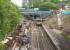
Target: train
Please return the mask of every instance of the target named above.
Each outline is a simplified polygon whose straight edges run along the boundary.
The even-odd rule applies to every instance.
[[[24,15],[24,16],[26,19],[34,21],[36,25],[41,25],[46,19],[46,17],[38,15],[39,14],[34,14],[36,15]]]
[[[42,23],[46,20],[42,18],[36,18],[38,19],[34,19],[35,24],[39,26],[43,24]]]
[[[33,22],[37,25],[40,25],[44,22],[46,18],[42,17],[41,17],[38,15],[33,15],[27,16],[28,15],[24,16],[29,20],[35,21]]]

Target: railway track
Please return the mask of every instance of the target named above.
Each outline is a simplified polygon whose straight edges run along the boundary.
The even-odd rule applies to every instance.
[[[56,50],[55,46],[53,44],[45,31],[42,27],[42,26],[38,27],[37,28],[38,33],[36,33],[37,39],[37,44],[38,50]]]
[[[32,26],[33,28],[32,29],[32,33],[30,33],[30,39],[29,48],[27,44],[27,46],[22,46],[24,45],[18,46],[21,48],[18,50],[58,50],[56,48],[51,41],[49,37],[45,31],[42,27],[43,26],[37,26],[33,24]],[[23,31],[22,33],[24,33]],[[16,43],[16,42],[15,41],[15,43]],[[19,42],[19,44],[20,44],[20,43]],[[16,47],[16,46],[15,45],[15,47]]]
[[[37,25],[33,26],[34,31],[33,32],[31,35],[31,40],[30,44],[31,46],[31,50],[58,50],[56,48],[49,37],[46,32],[43,28],[42,26],[35,26]]]
[[[44,50],[57,50],[55,46],[53,44],[51,40],[45,31],[42,27],[43,26],[39,27],[39,28],[41,35],[42,39],[41,37],[42,41]]]

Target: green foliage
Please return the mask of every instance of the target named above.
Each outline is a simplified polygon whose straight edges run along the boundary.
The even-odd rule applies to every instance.
[[[66,40],[67,39],[70,40],[70,30],[68,29],[64,29],[62,33],[62,34]]]
[[[66,0],[68,1],[66,2],[70,4],[70,0]]]
[[[10,7],[10,12],[9,10],[10,14],[10,18],[8,19],[10,19],[11,27],[15,27],[16,25],[19,21],[20,14],[19,13],[17,9],[19,9],[14,5],[12,4]]]
[[[3,40],[6,34],[7,33],[14,27],[19,23],[20,15],[18,10],[18,6],[17,8],[12,2],[11,4],[11,0],[0,0],[0,41]],[[0,48],[0,50],[1,50],[1,49]]]
[[[4,45],[2,44],[0,44],[0,50],[4,50]]]
[[[8,34],[9,30],[10,32],[12,28],[13,30],[13,26],[14,27],[19,23],[20,15],[18,10],[18,6],[17,8],[12,2],[11,4],[11,0],[0,0],[0,42],[3,40],[7,32]],[[4,50],[3,44],[2,46],[0,43],[0,50]]]
[[[51,2],[56,3],[57,3],[61,0],[51,0]]]
[[[9,26],[8,15],[8,10],[9,2],[11,1],[7,0],[3,1],[5,0],[1,0],[0,5],[0,31],[1,29],[0,34],[0,39],[1,37],[0,41],[4,36],[6,32],[7,34],[7,30],[8,31],[10,27],[9,28],[10,24]],[[7,3],[6,4],[6,2],[7,2]]]
[[[42,10],[53,9],[59,9],[59,7],[55,4],[51,2],[45,2],[41,4],[40,3],[39,8]]]
[[[40,4],[44,2],[47,2],[49,0],[39,0],[41,1],[37,0],[28,0],[28,3],[27,0],[25,0],[25,4],[24,2],[22,7],[27,8],[27,7],[32,8],[37,8],[39,5]]]
[[[70,14],[68,15],[63,15],[62,17],[63,21],[62,19],[63,25],[63,30],[62,34],[65,38],[66,39],[70,40]]]
[[[30,7],[34,8],[38,8],[40,4],[47,2],[50,2],[52,4],[53,3],[57,3],[61,0],[39,0],[41,1],[37,0],[28,0],[28,3],[27,0],[25,0],[25,3],[23,3],[23,7],[27,8],[26,7],[32,8]]]

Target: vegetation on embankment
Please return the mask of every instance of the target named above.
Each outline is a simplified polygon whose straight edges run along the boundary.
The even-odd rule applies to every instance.
[[[29,1],[24,3],[23,1],[22,7],[27,9],[30,8],[39,8],[40,10],[44,10],[55,9],[59,9],[59,5],[58,7],[56,3],[60,2],[58,1],[60,0],[39,0],[41,1],[37,0],[27,0]]]
[[[51,29],[52,28],[57,28],[57,15],[56,14],[52,14],[48,17],[47,21],[44,22],[49,25]]]
[[[0,0],[0,42],[4,39],[6,34],[10,31],[18,24],[20,19],[20,15],[18,9],[18,7],[12,3],[11,4],[11,0]],[[4,50],[1,48],[3,48],[0,44],[0,50]]]
[[[70,40],[70,15],[62,15],[62,30],[61,29],[62,32],[61,35],[63,35],[65,39],[67,39]],[[48,19],[47,22],[50,27],[50,28],[53,28],[53,29],[58,29],[58,25],[57,25],[57,16],[55,15],[54,16],[52,15],[51,18]],[[53,16],[53,17],[52,17]]]
[[[40,10],[49,10],[47,9],[51,10],[49,9],[55,9],[55,10],[59,9],[59,5],[58,7],[55,3],[49,2],[45,2],[43,3],[42,3],[38,6]]]
[[[4,44],[0,44],[0,50],[4,50],[5,48],[4,49],[5,45]]]
[[[62,34],[66,39],[70,40],[70,15],[64,15],[63,18],[63,29],[62,32],[63,30]]]

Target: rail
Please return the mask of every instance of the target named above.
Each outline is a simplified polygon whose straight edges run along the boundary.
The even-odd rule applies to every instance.
[[[60,49],[58,40],[51,35],[52,33],[49,28],[48,26],[44,26],[44,24],[42,24],[42,26],[47,33],[47,34],[50,38],[54,45],[57,49],[57,50],[61,50],[61,47]],[[51,34],[50,35],[50,33],[51,33]]]

